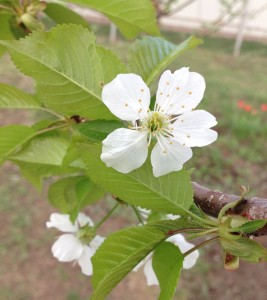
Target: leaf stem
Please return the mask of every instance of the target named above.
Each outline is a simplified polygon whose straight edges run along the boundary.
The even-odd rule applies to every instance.
[[[193,247],[182,255],[185,257],[187,256],[196,250],[205,246],[209,244],[218,240],[219,238],[219,236],[215,236],[217,237],[214,237],[199,244]]]
[[[41,107],[37,108],[37,109],[48,112],[49,113],[55,116],[56,116],[61,120],[65,120],[64,116],[61,115],[47,108],[43,107]]]
[[[137,208],[133,205],[130,206],[133,208],[133,209],[138,219],[142,225],[144,225],[144,221],[142,219],[142,217],[141,217],[139,212]]]
[[[117,208],[119,205],[119,203],[116,203],[115,205],[107,214],[100,222],[95,225],[95,230],[99,228],[111,215]]]

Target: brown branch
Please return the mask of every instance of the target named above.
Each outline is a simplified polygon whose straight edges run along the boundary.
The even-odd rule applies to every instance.
[[[222,207],[231,202],[238,200],[240,196],[225,194],[221,192],[217,191],[213,191],[194,182],[193,181],[194,196],[194,200],[197,205],[206,213],[214,217],[217,217]],[[257,197],[249,198],[245,197],[243,202],[230,212],[232,214],[240,215],[247,218],[249,220],[262,219],[267,220],[267,199],[259,198]],[[267,224],[264,227],[256,231],[253,235],[258,236],[263,235],[267,235]]]

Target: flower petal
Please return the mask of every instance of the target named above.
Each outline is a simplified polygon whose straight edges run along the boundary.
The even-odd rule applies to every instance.
[[[151,161],[153,169],[153,173],[155,177],[158,177],[169,173],[175,171],[181,170],[184,163],[192,157],[192,152],[191,148],[185,147],[183,146],[175,140],[171,138],[167,138],[160,136],[157,143],[152,151],[151,156]]]
[[[96,235],[92,241],[90,243],[90,248],[91,248],[93,253],[95,253],[95,252],[100,246],[103,242],[104,242],[105,238],[98,235]]]
[[[69,218],[69,215],[67,214],[52,213],[50,216],[50,219],[46,224],[47,227],[50,228],[54,227],[63,232],[76,232],[78,229],[77,220],[73,225]]]
[[[158,89],[157,94],[157,99],[156,101],[159,106],[161,111],[167,114],[174,115],[178,115],[190,111],[196,107],[202,99],[204,94],[205,88],[205,81],[202,75],[194,72],[189,72],[188,68],[181,68],[173,73],[173,74],[169,71],[164,72],[160,80]]]
[[[144,269],[144,273],[146,277],[147,281],[147,284],[148,286],[153,285],[159,285],[159,283],[153,268],[152,265],[152,258],[148,260],[147,261],[145,264]]]
[[[89,246],[85,246],[83,252],[79,258],[78,259],[78,263],[80,266],[83,274],[84,274],[88,276],[92,275],[93,271],[93,270],[91,259],[92,255],[93,257],[93,253],[92,248],[91,250]]]
[[[114,115],[123,120],[130,121],[135,121],[139,119],[142,119],[146,116],[150,101],[150,93],[149,89],[140,76],[133,74],[120,74],[112,81],[104,86],[102,93],[102,100]]]
[[[187,147],[192,147],[199,146],[197,147],[205,146],[210,144],[216,140],[218,135],[216,131],[209,129],[217,124],[215,117],[206,111],[204,110],[195,110],[197,111],[188,112],[178,117],[176,121],[173,124],[173,134],[179,142]]]
[[[194,247],[194,244],[187,242],[182,234],[177,234],[165,240],[173,243],[177,246],[178,246],[182,253],[184,253]],[[197,260],[199,256],[199,251],[196,250],[184,258],[183,267],[185,269],[189,269],[193,267],[196,263]]]
[[[54,244],[53,243],[52,250],[53,256],[57,258],[59,261],[64,262],[69,262],[79,258],[83,252],[84,248],[84,246],[79,239],[72,234],[64,234],[58,238]]]
[[[135,169],[139,167],[145,162],[148,152],[147,139],[147,135],[145,132],[141,132],[123,128],[119,128],[121,129],[117,129],[110,134],[108,136],[103,142],[102,152],[101,156],[101,160],[106,163],[107,167],[112,167],[116,170],[123,173],[128,173]]]
[[[90,226],[94,226],[94,224],[90,217],[89,217],[83,213],[79,213],[77,218],[78,224],[79,222],[80,227],[82,227],[88,224]]]

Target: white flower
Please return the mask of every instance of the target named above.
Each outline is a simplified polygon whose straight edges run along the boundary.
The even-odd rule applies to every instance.
[[[152,252],[142,261],[133,269],[133,271],[137,271],[140,267],[144,265],[144,273],[146,277],[148,286],[149,285],[159,285],[159,283],[155,273],[152,266],[152,262],[153,252]],[[182,234],[176,234],[167,239],[166,241],[171,242],[177,246],[178,246],[182,253],[183,253],[191,249],[194,245],[190,243],[187,242]],[[193,267],[196,263],[197,260],[199,256],[199,254],[198,249],[187,256],[185,258],[183,262],[183,268],[185,269],[189,269]]]
[[[52,246],[52,250],[53,256],[57,258],[59,261],[64,262],[77,261],[80,266],[83,273],[88,276],[92,275],[93,270],[92,269],[91,257],[93,256],[96,250],[101,244],[104,240],[104,238],[97,235],[91,240],[89,244],[85,243],[86,236],[82,235],[83,231],[85,233],[87,229],[93,226],[93,222],[89,217],[82,213],[79,213],[77,219],[73,225],[69,219],[69,215],[65,214],[52,213],[48,222],[45,223],[48,228],[54,227],[63,232],[66,232],[66,234],[61,235]]]
[[[146,160],[148,153],[148,146],[153,138],[157,142],[151,154],[151,161],[153,169],[153,173],[156,177],[164,175],[170,172],[182,169],[183,164],[192,157],[192,151],[190,147],[200,147],[213,143],[217,138],[217,132],[209,129],[217,124],[216,119],[209,112],[202,110],[193,111],[203,98],[205,87],[205,82],[203,77],[199,73],[189,72],[188,68],[181,68],[172,74],[169,70],[164,72],[161,77],[159,83],[153,112],[149,110],[150,100],[150,91],[140,76],[133,74],[120,74],[112,81],[103,87],[102,100],[114,115],[123,120],[131,122],[131,126],[128,129],[124,128],[117,129],[110,134],[103,142],[101,158],[108,167],[112,167],[118,171],[123,173],[127,173],[141,166]]]

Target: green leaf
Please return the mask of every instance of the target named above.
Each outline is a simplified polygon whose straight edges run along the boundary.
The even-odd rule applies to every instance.
[[[11,16],[12,15],[7,14],[5,15],[0,13],[1,14],[0,21],[0,29],[1,27],[0,34],[0,40],[10,40],[14,39],[14,37],[10,29],[9,21]],[[3,55],[6,50],[5,47],[0,46],[0,57]]]
[[[192,228],[193,224],[185,218],[181,218],[177,220],[159,221],[150,226],[150,224],[142,226],[127,228],[112,234],[107,238],[97,251],[92,260],[94,272],[92,278],[92,283],[95,290],[92,299],[100,300],[104,298],[132,269],[164,240],[169,237],[168,232],[180,228]]]
[[[97,0],[99,1],[91,0],[68,0],[70,2],[87,6],[102,13],[108,17],[119,29],[126,38],[133,38],[137,35],[142,32],[152,35],[159,35],[159,30],[157,25],[155,8],[151,0],[137,0],[133,1],[117,0]]]
[[[27,162],[31,163],[48,165],[61,166],[69,144],[69,142],[63,138],[54,136],[41,137],[39,136],[30,141],[30,143],[24,147],[21,151],[11,157],[13,159],[11,160]]]
[[[80,210],[89,204],[94,202],[99,199],[103,196],[104,192],[97,187],[97,186],[84,176],[73,176],[58,180],[50,186],[48,194],[49,201],[51,205],[57,208],[64,213],[71,214],[71,219],[75,220]]]
[[[165,235],[160,231],[156,229],[143,226],[144,227],[138,227],[121,230],[109,236],[100,247],[92,259],[94,272],[92,278],[92,283],[95,290],[93,294],[92,299],[100,300],[105,298],[105,297],[133,268],[157,246],[161,241],[165,239]]]
[[[44,12],[47,15],[58,24],[67,24],[69,23],[81,25],[86,28],[89,28],[89,25],[87,21],[82,17],[78,14],[76,13],[72,10],[61,4],[53,3],[47,3]]]
[[[80,170],[74,167],[43,164],[31,163],[20,161],[12,161],[21,168],[20,169],[20,170],[23,176],[34,186],[39,190],[43,189],[42,188],[43,179],[48,177],[55,176],[59,176],[68,174],[72,174],[79,173]]]
[[[10,86],[6,84],[0,83],[0,108],[21,108],[25,109],[32,108],[38,108],[41,106],[40,105],[34,97],[30,94],[24,92],[12,86]]]
[[[129,64],[129,71],[140,75],[147,84],[150,85],[156,77],[160,75],[168,65],[181,54],[186,51],[193,48],[202,43],[202,40],[198,39],[192,36],[186,40],[182,43],[177,46],[161,38],[146,37],[141,40],[137,40],[132,46],[129,52],[128,58]]]
[[[241,237],[240,239],[236,240],[220,239],[221,244],[223,248],[225,251],[246,261],[256,263],[260,262],[267,261],[267,249],[257,243],[249,238]]]
[[[239,230],[243,233],[250,233],[255,231],[261,228],[266,225],[267,221],[267,220],[253,220],[245,223],[238,227],[237,230]]]
[[[175,245],[169,242],[162,242],[156,249],[153,255],[152,264],[153,268],[158,279],[161,291],[160,295],[158,299],[163,300],[173,299],[173,296],[175,292],[180,275],[181,269],[182,271],[184,257],[179,248]]]
[[[70,115],[79,115],[90,118],[115,119],[108,109],[101,101],[101,91],[107,77],[110,79],[116,77],[119,67],[113,68],[109,61],[106,67],[105,63],[109,60],[117,62],[120,60],[110,51],[105,51],[106,59],[100,57],[103,51],[95,45],[95,36],[86,29],[80,26],[72,24],[73,25],[59,25],[48,32],[35,32],[29,36],[19,41],[0,41],[0,44],[5,45],[9,50],[13,60],[19,69],[27,75],[33,77],[37,83],[37,93],[41,101],[47,106],[60,113]],[[121,61],[119,66],[124,66]]]
[[[91,180],[103,187],[106,190],[111,192],[132,205],[167,213],[179,214],[183,214],[185,209],[189,209],[189,208],[193,202],[193,191],[189,174],[184,170],[177,172],[173,172],[167,175],[159,177],[153,177],[152,168],[150,164],[150,159],[140,168],[127,174],[124,174],[106,166],[100,159],[101,149],[101,145],[93,145],[79,144],[80,152],[85,163],[88,168],[87,173]]]
[[[96,120],[94,121],[77,124],[75,127],[80,133],[88,139],[93,142],[100,142],[104,140],[107,136],[110,133],[116,129],[119,128],[123,127],[122,123],[117,121],[101,120]]]
[[[22,144],[29,140],[34,134],[36,132],[31,128],[26,126],[18,125],[12,125],[10,126],[0,127],[0,162],[8,156],[13,152],[18,151]]]

